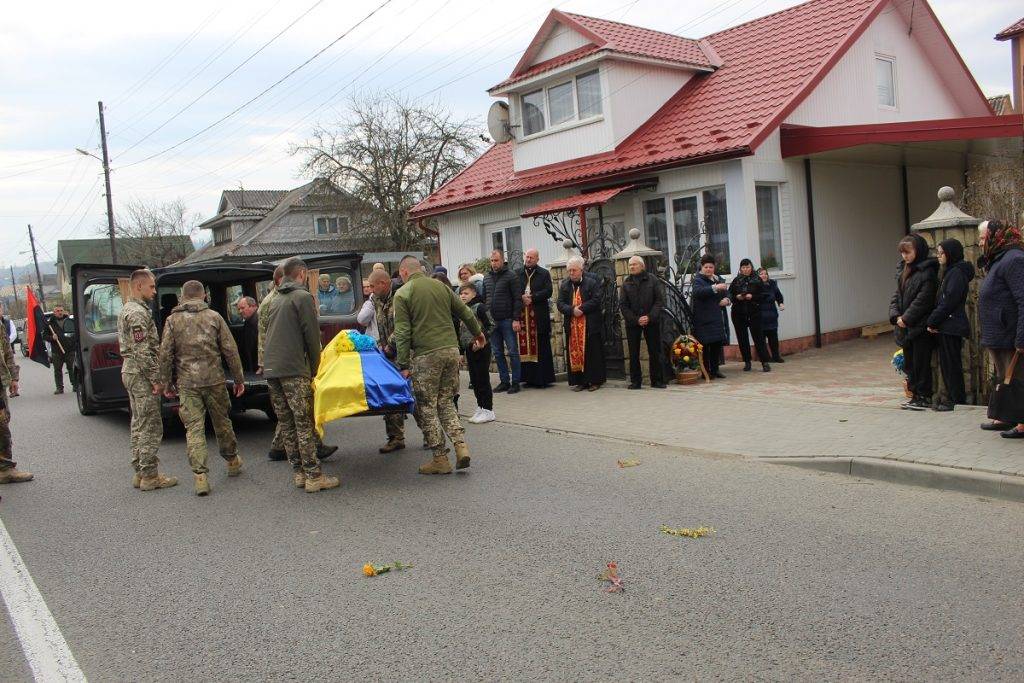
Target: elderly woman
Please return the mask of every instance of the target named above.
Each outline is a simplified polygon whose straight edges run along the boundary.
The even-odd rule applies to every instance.
[[[351,278],[347,276],[343,275],[337,278],[335,282],[336,287],[339,294],[338,301],[338,312],[342,314],[347,314],[351,313],[355,306],[355,298]]]
[[[460,266],[457,272],[458,280],[457,286],[460,287],[467,284],[471,284],[476,288],[478,297],[482,300],[485,299],[484,282],[484,276],[478,273],[473,266],[467,263]]]
[[[708,253],[700,259],[700,272],[692,278],[692,290],[693,334],[703,346],[703,359],[706,371],[712,379],[725,379],[725,375],[720,372],[721,351],[728,338],[726,323],[727,315],[722,314],[732,302],[727,294],[729,286],[716,275],[716,258]]]
[[[577,255],[567,261],[568,278],[560,284],[557,306],[562,315],[569,358],[569,383],[573,391],[597,391],[606,380],[606,371],[603,344],[603,314],[601,309],[602,285],[598,277],[584,272],[585,260]]]

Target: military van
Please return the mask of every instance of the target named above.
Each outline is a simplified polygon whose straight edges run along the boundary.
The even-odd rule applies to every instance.
[[[75,353],[75,368],[79,378],[77,393],[78,409],[84,415],[128,408],[129,402],[122,380],[117,325],[122,308],[130,294],[129,279],[132,272],[143,266],[127,265],[75,264],[71,271],[73,308],[78,343]],[[237,263],[218,263],[172,266],[154,270],[158,294],[152,303],[152,312],[158,331],[179,301],[181,287],[187,280],[197,280],[205,284],[209,306],[225,318],[243,357],[243,320],[236,307],[239,297],[250,296],[260,302],[272,288],[272,275],[277,263],[260,262],[251,264]],[[308,284],[310,291],[317,297],[320,314],[321,343],[325,345],[341,330],[357,328],[356,315],[363,303],[360,272],[361,254],[339,253],[330,255],[303,258],[309,267]],[[233,411],[259,410],[274,418],[265,380],[243,362],[246,390],[238,399],[230,392]],[[166,419],[177,412],[178,400],[163,398],[163,412]],[[231,390],[234,381],[227,379],[227,386]]]

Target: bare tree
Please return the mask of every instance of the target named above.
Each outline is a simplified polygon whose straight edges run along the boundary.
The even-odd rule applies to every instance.
[[[132,199],[115,214],[115,236],[118,240],[118,256],[120,262],[143,264],[152,267],[166,266],[178,261],[192,251],[185,237],[190,240],[200,220],[199,214],[190,211],[181,199],[168,202],[150,204],[138,199]],[[99,231],[106,235],[107,229],[105,225]]]
[[[408,210],[458,173],[479,154],[483,132],[478,122],[471,119],[458,119],[450,112],[435,104],[421,105],[392,94],[358,95],[349,101],[347,113],[334,125],[318,125],[305,144],[294,147],[290,152],[303,157],[302,174],[330,180],[370,207],[370,215],[363,225],[352,226],[353,233],[375,238],[395,249],[420,248],[423,244],[423,233],[408,221]]]
[[[1014,157],[1000,158],[988,158],[983,161],[976,161],[969,167],[963,203],[966,211],[982,220],[997,219],[1008,225],[1020,225],[1024,217],[1024,157],[1020,155]]]

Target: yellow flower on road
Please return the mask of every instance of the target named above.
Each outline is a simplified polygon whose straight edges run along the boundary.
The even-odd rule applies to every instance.
[[[375,576],[377,572],[373,565],[368,563],[363,566],[363,572],[366,576],[370,577]]]

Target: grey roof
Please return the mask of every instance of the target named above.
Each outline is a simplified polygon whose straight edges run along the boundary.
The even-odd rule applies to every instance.
[[[285,190],[224,190],[221,197],[235,208],[242,208],[270,210],[280,202],[289,191]]]

